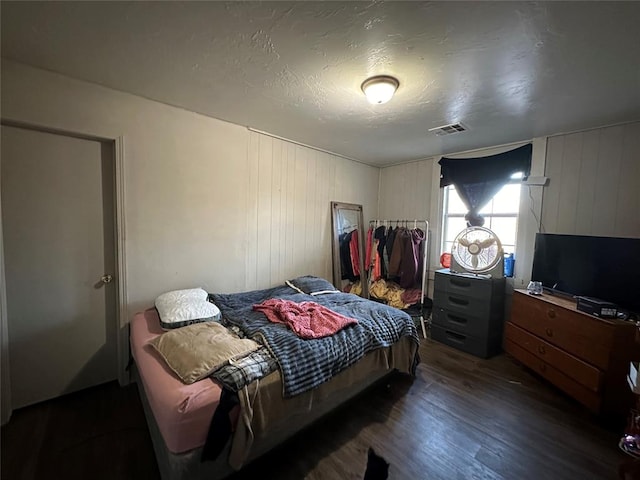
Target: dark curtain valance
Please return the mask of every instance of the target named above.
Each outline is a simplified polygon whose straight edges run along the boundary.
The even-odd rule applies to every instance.
[[[484,219],[478,213],[484,206],[510,179],[514,173],[523,172],[524,177],[530,176],[532,145],[528,144],[513,150],[499,154],[483,157],[456,159],[443,157],[439,162],[441,166],[441,175],[440,188],[453,184],[461,199],[469,211],[465,217],[470,226],[480,226],[484,224]]]

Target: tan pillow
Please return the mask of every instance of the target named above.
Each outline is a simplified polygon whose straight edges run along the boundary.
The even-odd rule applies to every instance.
[[[232,359],[240,357],[256,350],[259,346],[255,341],[248,339],[241,339],[222,325],[216,322],[194,324],[173,330],[154,338],[150,343],[164,359],[169,367],[173,370],[184,383],[189,384],[205,378]]]

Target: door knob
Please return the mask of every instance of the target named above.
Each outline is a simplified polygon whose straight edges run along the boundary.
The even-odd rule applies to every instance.
[[[104,284],[112,283],[110,282],[113,280],[113,276],[109,274],[106,274],[101,277],[101,282]]]

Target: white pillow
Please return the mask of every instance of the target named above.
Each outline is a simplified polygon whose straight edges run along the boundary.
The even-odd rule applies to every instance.
[[[155,299],[155,306],[158,312],[162,328],[167,329],[173,329],[201,322],[221,320],[221,313],[217,306],[207,300],[208,296],[207,292],[200,288],[189,289],[172,291],[162,294]]]

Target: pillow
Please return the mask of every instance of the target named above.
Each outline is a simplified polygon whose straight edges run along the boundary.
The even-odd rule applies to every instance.
[[[165,293],[157,297],[155,301],[155,306],[158,312],[162,328],[167,329],[174,329],[201,322],[220,320],[221,316],[220,311],[217,306],[207,300],[208,296],[207,292],[199,287],[194,289],[178,290]]]
[[[291,280],[285,281],[287,285],[301,293],[312,295],[316,295],[326,293],[340,293],[333,284],[322,278],[311,276],[302,276]]]
[[[239,338],[218,322],[207,322],[194,324],[167,332],[153,339],[150,343],[169,366],[184,383],[190,384],[207,377],[233,359],[239,358],[257,349],[259,345],[253,340]]]

